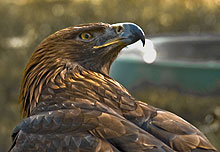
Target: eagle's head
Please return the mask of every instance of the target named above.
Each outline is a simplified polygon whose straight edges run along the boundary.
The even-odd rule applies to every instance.
[[[143,32],[141,28],[136,25],[132,23],[104,24],[106,23],[92,23],[88,24],[84,24],[76,26],[63,29],[51,35],[41,42],[32,55],[26,67],[24,74],[23,81],[21,85],[19,101],[22,103],[22,111],[25,111],[30,108],[28,103],[32,101],[35,95],[36,89],[41,90],[43,83],[48,82],[48,79],[60,72],[63,68],[69,69],[77,65],[89,70],[107,75],[109,72],[110,66],[115,59],[122,48],[139,40],[141,40],[144,46],[145,41],[145,37]]]
[[[67,28],[59,31],[53,34],[44,40],[39,46],[33,56],[39,55],[39,61],[42,58],[46,58],[45,62],[52,59],[51,63],[52,62],[57,62],[57,64],[61,64],[72,63],[79,64],[87,69],[91,70],[105,74],[108,74],[110,66],[114,59],[115,59],[122,48],[141,39],[144,44],[145,39],[143,31],[136,25],[132,23],[107,24],[101,23],[90,23]]]

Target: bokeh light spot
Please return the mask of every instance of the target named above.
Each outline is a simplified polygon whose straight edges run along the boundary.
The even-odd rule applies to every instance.
[[[64,7],[60,4],[56,4],[52,7],[52,11],[53,15],[59,17],[63,15],[64,13]]]

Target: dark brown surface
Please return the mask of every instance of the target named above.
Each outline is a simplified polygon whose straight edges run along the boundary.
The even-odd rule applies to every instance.
[[[133,98],[124,87],[108,76],[109,68],[112,62],[116,57],[118,53],[126,44],[120,43],[97,49],[92,47],[105,43],[118,36],[109,24],[91,24],[76,28],[68,28],[60,31],[52,35],[42,42],[33,54],[26,68],[20,94],[20,101],[24,115],[27,116],[13,131],[14,144],[11,151],[79,151],[149,151],[215,151],[215,149],[201,132],[191,125],[179,117],[169,112],[152,107]],[[84,31],[94,34],[94,39],[87,41],[82,41],[77,36]]]

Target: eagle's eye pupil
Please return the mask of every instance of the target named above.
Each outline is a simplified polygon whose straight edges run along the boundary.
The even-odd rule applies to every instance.
[[[87,34],[85,34],[85,38],[89,38],[89,35]]]
[[[80,33],[80,38],[84,40],[87,40],[92,38],[92,35],[89,33],[82,33],[81,35]]]

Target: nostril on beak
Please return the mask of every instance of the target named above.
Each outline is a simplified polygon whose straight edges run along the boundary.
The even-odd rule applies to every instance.
[[[118,26],[116,26],[115,31],[118,35],[119,34],[123,31],[123,27],[120,25]]]

